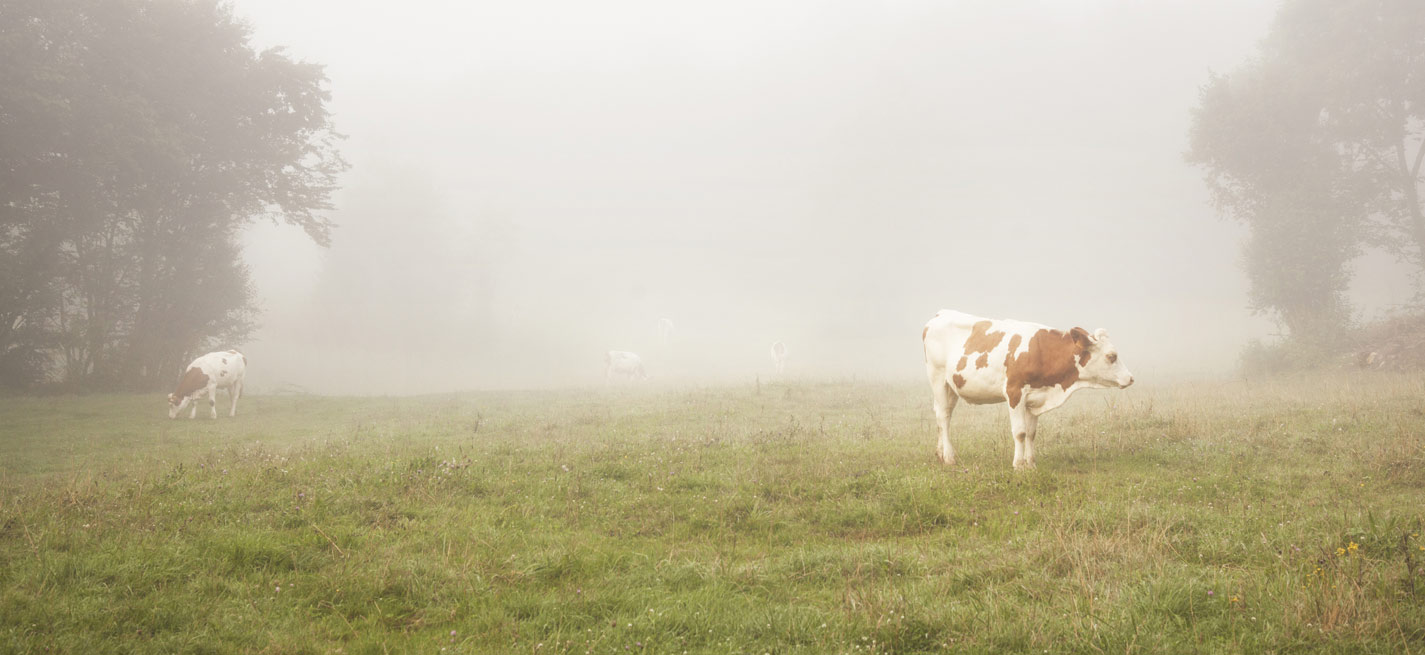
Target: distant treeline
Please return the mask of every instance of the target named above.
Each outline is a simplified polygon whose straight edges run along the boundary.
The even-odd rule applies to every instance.
[[[263,218],[298,225],[317,243],[327,245],[332,224],[322,215],[345,164],[335,147],[341,137],[331,126],[323,67],[291,60],[279,50],[256,51],[249,43],[249,30],[216,0],[0,0],[0,387],[23,387],[47,382],[77,389],[151,389],[169,384],[186,359],[208,347],[239,342],[254,328],[255,306],[238,239],[244,225]]]

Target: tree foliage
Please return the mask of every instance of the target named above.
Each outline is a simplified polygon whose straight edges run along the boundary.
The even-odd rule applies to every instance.
[[[247,335],[253,326],[254,304],[237,239],[244,225],[263,217],[299,226],[319,244],[328,244],[332,225],[323,215],[344,163],[334,146],[340,138],[331,125],[324,74],[319,66],[292,61],[279,50],[256,51],[249,43],[249,30],[214,0],[0,0],[0,377],[12,384],[44,373],[81,386],[152,388],[164,384],[193,353],[216,343],[233,344]]]
[[[1425,218],[1421,205],[1421,163],[1425,156],[1425,3],[1409,0],[1287,0],[1256,57],[1228,75],[1213,75],[1204,87],[1193,117],[1188,160],[1205,168],[1207,183],[1221,212],[1248,225],[1252,232],[1244,252],[1253,309],[1278,315],[1297,339],[1322,341],[1334,339],[1350,320],[1348,263],[1367,245],[1382,247],[1425,271]]]

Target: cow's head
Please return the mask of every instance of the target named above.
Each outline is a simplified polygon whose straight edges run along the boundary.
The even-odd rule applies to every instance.
[[[168,412],[170,419],[175,419],[178,415],[190,401],[189,396],[180,396],[171,392],[168,396],[168,403],[169,407]]]
[[[1079,350],[1079,379],[1091,386],[1125,388],[1134,383],[1134,377],[1122,361],[1115,346],[1110,342],[1106,330],[1100,328],[1091,334],[1082,328],[1075,327],[1070,334]]]

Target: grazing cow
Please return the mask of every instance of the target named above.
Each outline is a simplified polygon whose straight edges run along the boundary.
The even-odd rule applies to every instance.
[[[1357,353],[1356,358],[1356,363],[1359,368],[1369,368],[1378,369],[1384,366],[1385,359],[1380,353],[1373,351],[1362,351]]]
[[[674,323],[669,318],[660,318],[656,326],[656,333],[661,345],[668,346],[675,331]]]
[[[771,354],[773,359],[776,372],[779,376],[784,373],[787,355],[787,350],[785,344],[781,341],[776,341],[771,344]]]
[[[606,383],[611,382],[615,376],[631,380],[648,378],[641,357],[635,353],[624,351],[608,351],[605,356],[606,370]]]
[[[938,456],[947,466],[956,460],[948,435],[948,421],[959,399],[974,404],[1009,403],[1011,432],[1015,442],[1013,468],[1034,468],[1034,443],[1038,416],[1063,404],[1074,391],[1083,388],[1126,388],[1135,381],[1102,328],[1091,334],[1079,326],[1065,332],[1037,324],[1012,320],[991,320],[943,309],[925,325],[921,336],[939,433]]]
[[[245,356],[234,350],[209,353],[193,360],[180,378],[175,392],[168,396],[170,419],[176,418],[184,407],[192,403],[191,419],[196,417],[199,399],[207,395],[210,406],[211,417],[216,419],[216,391],[220,388],[228,389],[231,399],[230,417],[235,415],[237,401],[241,395],[246,365]]]

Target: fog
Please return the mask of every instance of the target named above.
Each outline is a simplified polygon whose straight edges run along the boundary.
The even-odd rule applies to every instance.
[[[1107,328],[1139,380],[1229,376],[1243,343],[1277,329],[1249,312],[1239,259],[1243,228],[1216,217],[1197,171],[1183,161],[1191,110],[1210,71],[1228,71],[1246,59],[1270,25],[1276,2],[1232,0],[1164,2],[724,2],[695,5],[660,2],[397,3],[341,0],[237,0],[233,11],[251,23],[258,47],[283,45],[293,57],[326,65],[349,170],[336,197],[334,245],[319,249],[296,228],[259,224],[244,237],[264,325],[244,349],[251,361],[250,389],[331,393],[414,393],[487,388],[561,387],[601,383],[606,349],[643,353],[653,379],[692,384],[771,379],[770,342],[787,343],[789,375],[803,378],[911,379],[922,375],[920,326],[941,307],[1066,327]],[[1401,269],[1370,255],[1357,264],[1353,299],[1365,314],[1378,313],[1409,296]],[[655,334],[661,317],[677,326],[666,345]]]

